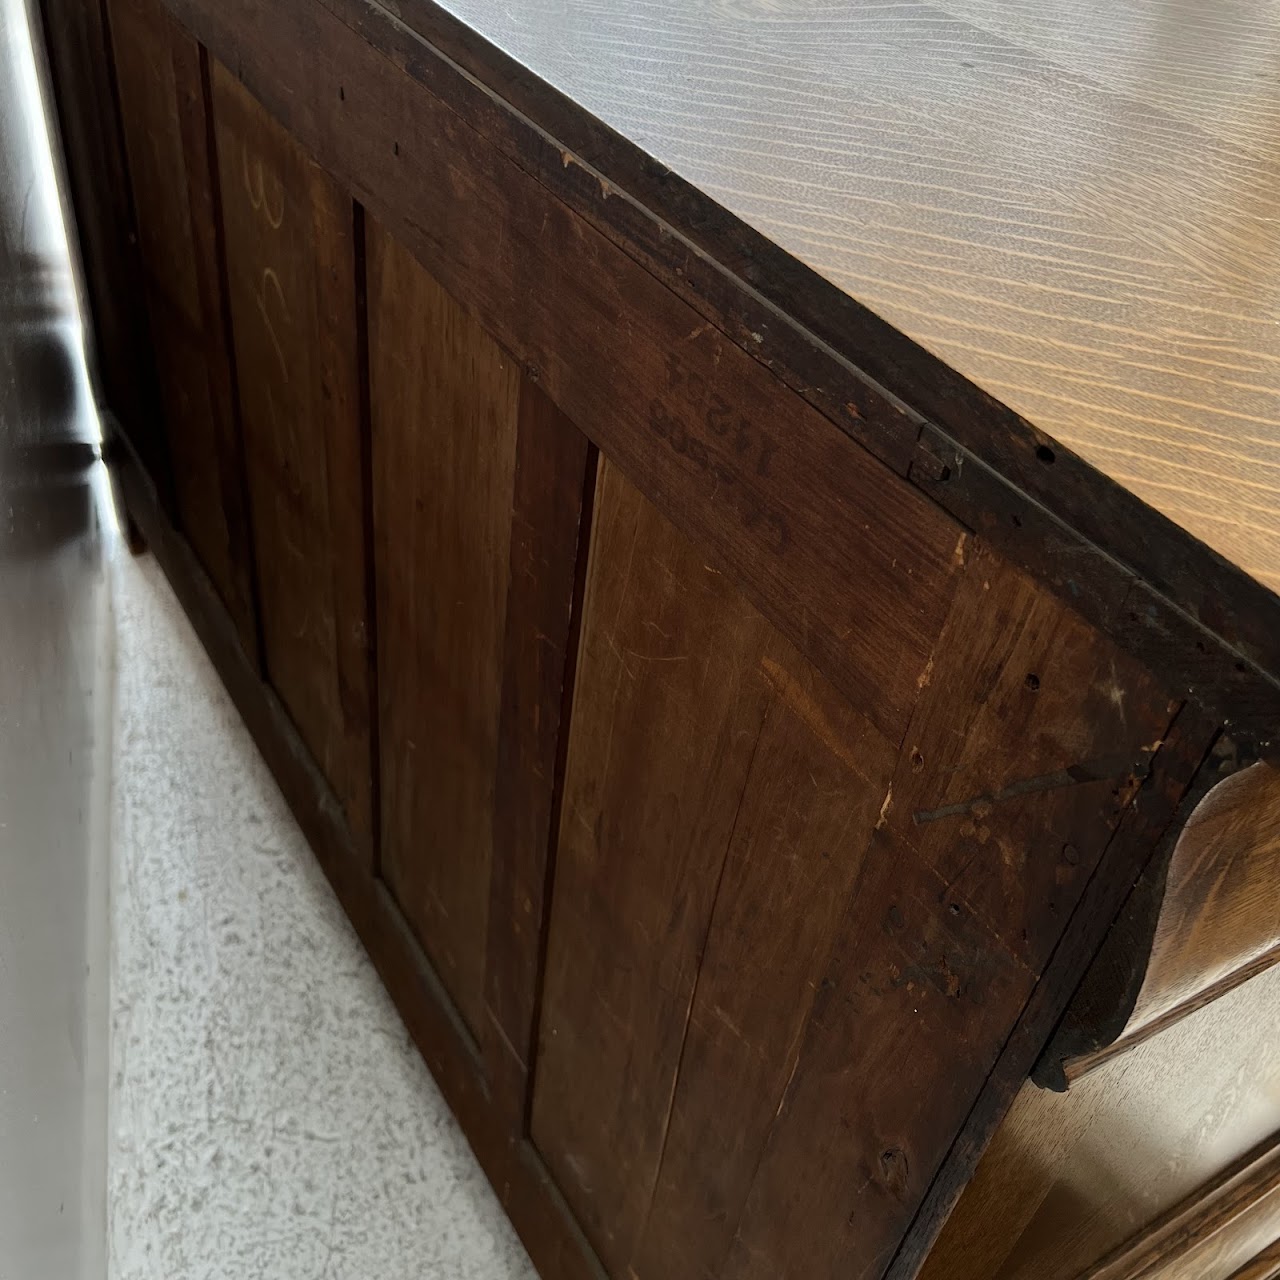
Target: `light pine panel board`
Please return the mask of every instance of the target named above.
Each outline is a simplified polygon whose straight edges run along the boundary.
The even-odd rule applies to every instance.
[[[353,207],[350,197],[255,101],[224,66],[212,66],[213,101],[226,247],[226,262],[251,507],[266,672],[346,812],[359,848],[371,854],[371,687],[359,372]]]
[[[1274,141],[1280,106],[1274,71],[1280,52],[1280,27],[1270,0],[1198,5],[1191,0],[1138,0],[1065,6],[1045,0],[939,0],[938,4],[850,5],[831,0],[783,6],[767,0],[584,0],[580,3],[447,0],[446,7],[591,113],[962,373],[1273,588],[1280,587],[1280,227],[1274,216],[1280,178]]]
[[[148,310],[179,521],[199,559],[234,618],[246,651],[256,658],[257,645],[239,445],[219,275],[212,174],[200,49],[156,0],[111,0],[109,8],[120,104],[145,281]]]

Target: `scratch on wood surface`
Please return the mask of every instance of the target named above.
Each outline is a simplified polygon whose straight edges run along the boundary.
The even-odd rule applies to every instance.
[[[983,811],[998,803],[1030,794],[1079,785],[1090,782],[1124,778],[1139,780],[1147,775],[1149,758],[1152,753],[1151,748],[1142,748],[1138,762],[1129,756],[1114,756],[1100,757],[1045,774],[1017,781],[995,791],[978,795],[963,801],[932,810],[918,810],[913,815],[913,821],[918,825],[949,817],[971,814],[983,816]]]
[[[893,795],[893,789],[891,784],[886,793],[880,809],[878,818],[875,829],[880,830],[886,825],[891,807]]]
[[[934,657],[931,653],[917,681],[917,688],[922,691],[929,683],[931,679],[934,666]]]

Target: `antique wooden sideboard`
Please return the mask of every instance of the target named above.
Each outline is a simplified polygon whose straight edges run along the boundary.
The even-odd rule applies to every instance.
[[[1280,834],[1280,183],[1279,39],[1257,5],[956,0],[886,7],[770,0],[42,0],[44,26],[95,339],[107,451],[135,536],[158,556],[542,1276],[674,1280],[1269,1277],[1280,1274],[1280,1067],[1274,1066]]]

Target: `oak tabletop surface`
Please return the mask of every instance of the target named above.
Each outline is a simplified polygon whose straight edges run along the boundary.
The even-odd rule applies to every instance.
[[[1280,0],[938,0],[934,4],[785,0],[443,0],[448,11],[742,220],[1268,586],[1280,591]]]

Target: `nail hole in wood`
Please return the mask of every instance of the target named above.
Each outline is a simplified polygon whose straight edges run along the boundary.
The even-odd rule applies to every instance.
[[[1030,691],[1035,692],[1039,690],[1040,686],[1040,679],[1036,673],[1030,673],[1026,676],[1025,683],[1025,687]]]
[[[1036,449],[1036,456],[1042,463],[1049,464],[1054,464],[1056,457],[1055,452],[1046,445],[1039,445]]]

